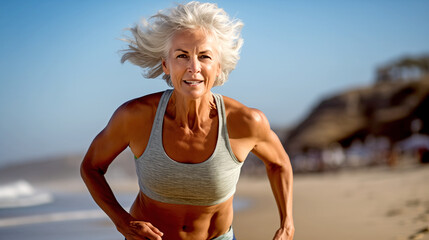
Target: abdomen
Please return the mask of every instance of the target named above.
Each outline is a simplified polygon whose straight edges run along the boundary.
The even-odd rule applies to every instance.
[[[197,206],[176,204],[164,203],[153,200],[146,196],[140,192],[130,211],[131,215],[138,220],[146,221],[152,224],[164,233],[163,239],[174,240],[210,239],[221,235],[227,232],[232,224],[233,216],[233,210],[232,205],[233,197],[219,204],[211,206]]]

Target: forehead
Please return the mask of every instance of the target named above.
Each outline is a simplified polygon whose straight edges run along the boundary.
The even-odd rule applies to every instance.
[[[180,30],[176,32],[173,36],[171,40],[171,50],[175,51],[177,49],[182,49],[188,51],[196,50],[201,51],[209,50],[213,51],[217,51],[217,45],[215,39],[212,35],[201,29],[186,29],[184,30]]]

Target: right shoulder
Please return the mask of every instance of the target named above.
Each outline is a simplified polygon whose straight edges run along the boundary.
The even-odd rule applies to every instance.
[[[157,92],[159,93],[154,93],[130,100],[124,103],[115,111],[114,115],[118,114],[121,115],[126,115],[129,117],[131,117],[135,115],[137,116],[142,115],[140,114],[146,115],[150,113],[156,113],[157,108],[163,92]]]
[[[108,126],[112,125],[116,127],[122,128],[122,130],[126,130],[128,128],[133,128],[137,125],[146,124],[152,123],[155,117],[157,108],[163,92],[158,92],[130,100],[124,103],[116,109],[109,122]]]

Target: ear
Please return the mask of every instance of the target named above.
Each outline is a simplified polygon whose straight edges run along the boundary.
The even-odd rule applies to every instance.
[[[168,75],[170,74],[169,71],[169,69],[168,69],[166,60],[163,58],[162,59],[162,68],[164,73]]]

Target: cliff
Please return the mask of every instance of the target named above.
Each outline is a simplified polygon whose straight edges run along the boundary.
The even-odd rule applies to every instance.
[[[284,139],[285,147],[290,154],[304,152],[310,149],[322,149],[327,147],[334,143],[339,143],[344,147],[348,147],[354,139],[359,139],[364,140],[367,136],[383,137],[387,137],[392,144],[411,135],[412,131],[411,126],[411,122],[416,119],[420,119],[423,124],[418,132],[429,134],[429,75],[425,75],[417,80],[407,81],[396,81],[380,82],[368,87],[346,91],[322,100],[310,113],[303,121],[290,131]]]

